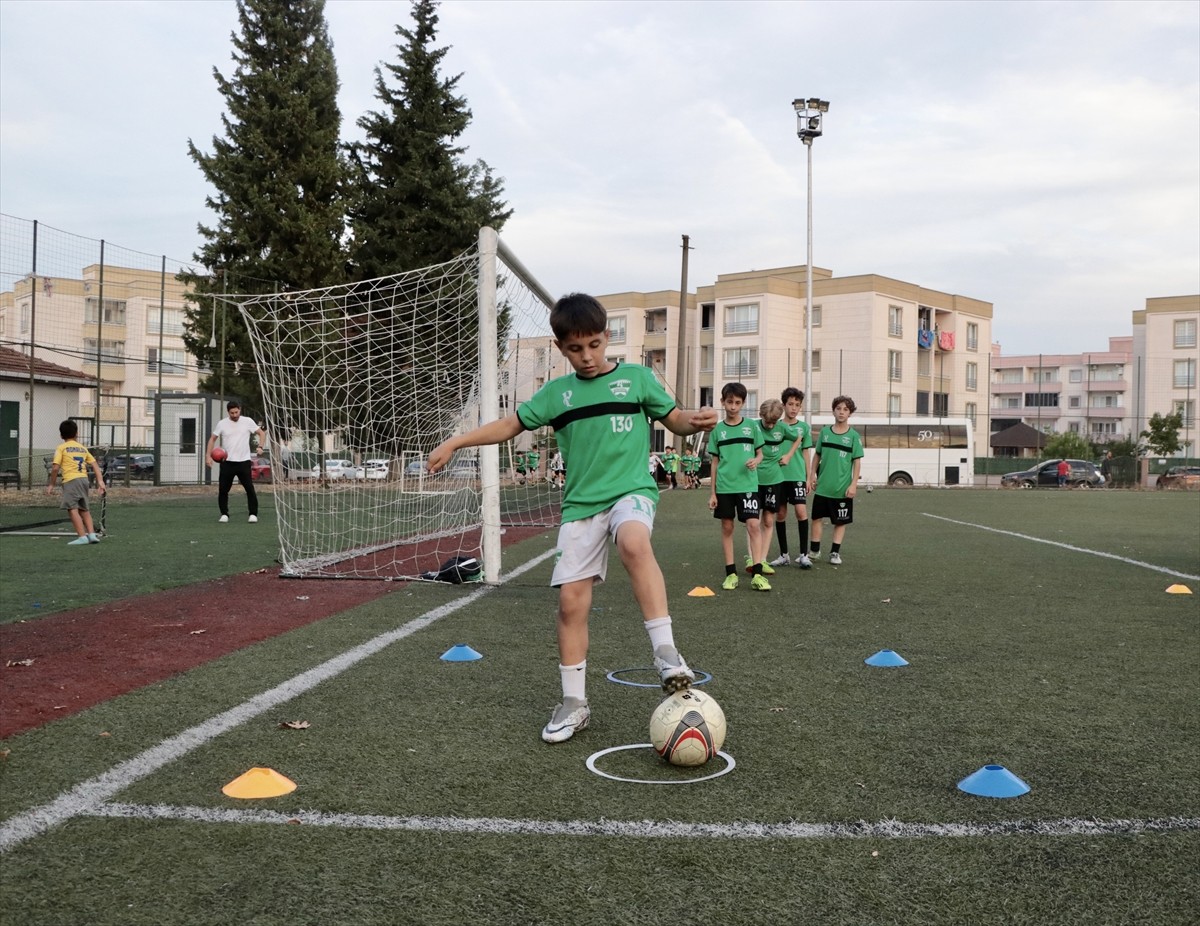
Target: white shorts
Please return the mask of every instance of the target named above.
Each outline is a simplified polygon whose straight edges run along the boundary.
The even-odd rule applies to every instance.
[[[655,513],[655,503],[645,496],[636,494],[624,497],[607,510],[587,518],[562,524],[558,535],[557,556],[551,582],[554,587],[589,578],[601,583],[606,577],[610,535],[614,543],[619,529],[624,523],[633,522],[644,524],[652,533]]]

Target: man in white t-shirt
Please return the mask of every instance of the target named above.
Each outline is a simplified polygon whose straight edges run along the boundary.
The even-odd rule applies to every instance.
[[[213,464],[212,452],[219,438],[227,456],[219,462],[219,496],[220,522],[225,523],[229,521],[228,498],[234,479],[238,480],[246,491],[250,523],[257,523],[258,502],[251,478],[252,453],[250,443],[251,436],[257,434],[259,449],[266,448],[266,437],[264,429],[251,419],[242,415],[240,403],[235,400],[227,402],[228,417],[219,421],[208,441],[206,452],[206,462],[210,468]]]

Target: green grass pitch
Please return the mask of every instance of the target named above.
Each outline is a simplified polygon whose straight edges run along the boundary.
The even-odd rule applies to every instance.
[[[1200,494],[1103,491],[883,490],[861,497],[843,547],[844,566],[779,570],[772,593],[723,592],[719,531],[700,491],[664,495],[654,541],[669,589],[678,645],[727,713],[733,772],[706,782],[667,785],[716,770],[676,770],[638,749],[605,756],[603,770],[648,784],[609,781],[584,765],[595,751],[644,741],[656,691],[609,682],[607,672],[649,666],[649,646],[619,562],[595,595],[588,674],[593,725],[566,744],[547,747],[537,735],[558,695],[549,559],[495,590],[418,584],[0,744],[0,837],[41,807],[67,807],[61,822],[15,842],[0,856],[0,909],[16,924],[582,924],[639,924],[673,918],[713,924],[1192,924],[1200,894],[1199,596],[1166,594],[1178,582],[1200,594]],[[4,618],[31,619],[30,598],[103,600],[168,583],[154,565],[218,537],[209,506],[155,502],[126,509],[104,557],[56,574],[39,539],[0,538],[5,564]],[[447,614],[257,714],[253,699],[440,608]],[[194,555],[188,581],[268,565],[275,557],[269,532],[241,535],[242,548]],[[291,795],[257,802],[226,799],[220,787],[252,766],[273,767],[299,784]],[[955,783],[988,762],[1004,765],[1032,786],[1028,795],[1005,801],[963,795]],[[506,572],[551,549],[553,532],[504,550]],[[882,648],[896,649],[911,665],[897,669],[869,668],[862,660]],[[485,655],[475,663],[444,663],[438,655],[463,641]],[[177,740],[227,711],[236,712],[219,733]],[[98,800],[80,783],[127,782]],[[279,730],[280,720],[307,719],[307,730]],[[715,597],[687,597],[700,584],[718,591]]]

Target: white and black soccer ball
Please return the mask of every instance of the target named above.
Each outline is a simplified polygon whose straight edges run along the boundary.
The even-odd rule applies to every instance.
[[[714,698],[695,688],[689,688],[672,694],[662,701],[652,713],[649,726],[651,742],[656,752],[671,764],[682,766],[701,766],[719,752],[723,745],[726,734],[726,720],[723,710]]]
[[[873,486],[869,485],[865,488],[868,494],[873,492]]]

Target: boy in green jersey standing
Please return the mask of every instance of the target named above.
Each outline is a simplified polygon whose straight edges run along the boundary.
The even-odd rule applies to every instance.
[[[721,523],[726,576],[722,588],[726,590],[737,589],[739,581],[734,560],[733,538],[736,519],[745,525],[749,550],[758,551],[759,519],[758,475],[756,471],[763,458],[763,435],[757,422],[741,415],[747,392],[745,386],[737,381],[723,385],[721,394],[724,418],[711,432],[707,449],[711,457],[711,492],[709,506]],[[771,586],[763,574],[760,562],[751,564],[751,589],[758,591],[771,591]]]
[[[774,568],[765,561],[769,551],[776,513],[782,499],[782,480],[781,459],[794,440],[789,441],[781,420],[784,409],[780,400],[770,399],[760,405],[758,422],[763,438],[762,459],[757,468],[760,518],[758,537],[758,546],[747,559],[747,571],[752,573],[754,564],[758,564],[763,575],[774,575]]]
[[[804,393],[796,387],[786,387],[781,395],[785,413],[781,422],[787,435],[794,443],[781,459],[782,483],[775,526],[781,556],[771,562],[771,566],[786,566],[790,563],[786,524],[789,504],[794,508],[799,534],[799,548],[795,563],[804,570],[813,567],[808,555],[807,477],[810,470],[813,445],[810,426],[799,417],[803,406]]]
[[[550,584],[559,589],[557,631],[563,696],[541,734],[546,743],[563,742],[588,725],[591,716],[584,686],[593,585],[606,577],[609,537],[613,540],[630,579],[653,649],[653,661],[665,691],[687,689],[696,677],[675,647],[664,579],[650,542],[659,490],[647,467],[651,419],[660,421],[672,432],[684,436],[712,429],[718,418],[711,407],[689,412],[679,409],[648,367],[607,361],[608,327],[606,311],[594,297],[577,293],[560,298],[549,314],[556,346],[571,364],[574,372],[550,381],[511,415],[448,439],[431,452],[427,465],[434,474],[445,466],[458,448],[510,441],[523,431],[552,426],[566,465],[557,561]]]
[[[814,449],[814,466],[808,477],[808,492],[813,496],[810,559],[819,559],[823,518],[829,518],[834,527],[829,561],[831,565],[841,565],[840,549],[846,528],[853,521],[853,500],[856,494],[863,453],[861,437],[849,424],[849,418],[857,407],[850,396],[838,396],[833,400],[832,407],[835,423],[822,428]]]

